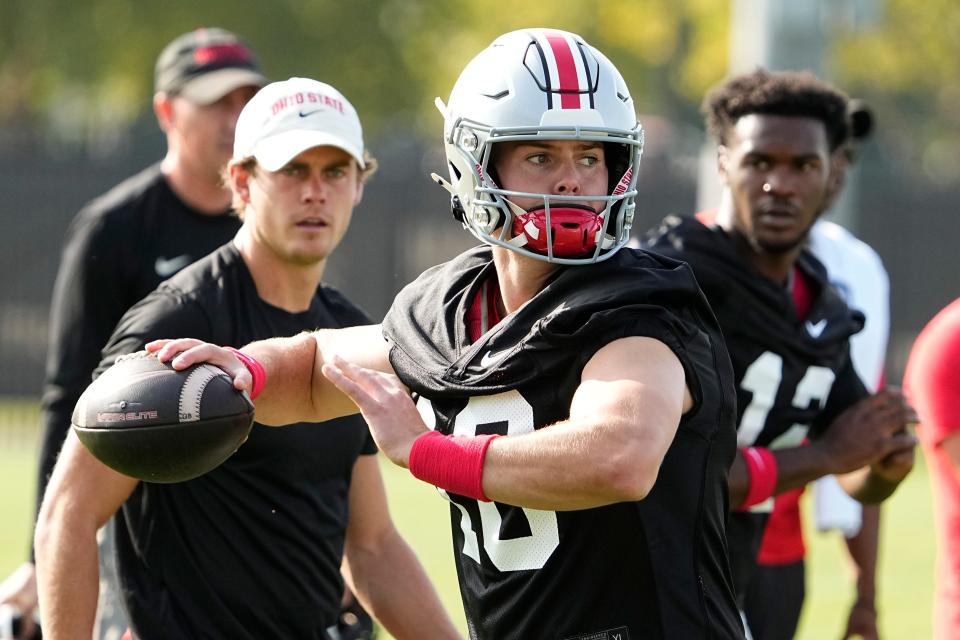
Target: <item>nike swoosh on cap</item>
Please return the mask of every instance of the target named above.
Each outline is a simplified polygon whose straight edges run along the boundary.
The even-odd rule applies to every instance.
[[[169,259],[161,257],[158,257],[155,262],[155,270],[157,274],[162,277],[167,277],[174,274],[191,263],[191,259],[189,255],[181,255]]]
[[[307,117],[314,114],[319,112],[323,110],[321,109],[318,109],[306,112],[302,111],[299,111],[299,116],[302,118]]]

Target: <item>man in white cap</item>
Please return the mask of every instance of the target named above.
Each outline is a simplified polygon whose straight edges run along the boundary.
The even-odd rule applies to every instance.
[[[46,631],[58,638],[89,638],[96,601],[95,530],[115,512],[118,568],[135,638],[325,638],[337,619],[343,587],[341,561],[361,601],[396,638],[449,638],[458,636],[415,556],[396,531],[389,516],[373,441],[363,420],[351,416],[319,425],[301,422],[278,430],[255,423],[247,442],[224,465],[197,479],[173,485],[143,483],[116,473],[93,458],[72,434],[68,436],[43,503],[36,532],[38,583]],[[199,335],[218,345],[241,345],[257,339],[291,335],[318,327],[346,327],[370,322],[365,314],[322,280],[326,262],[346,232],[353,210],[376,163],[364,150],[361,125],[353,106],[334,88],[311,79],[293,78],[264,87],[240,113],[228,176],[234,207],[244,222],[234,240],[167,281],[123,316],[105,350],[101,371],[120,355],[141,349],[146,342],[165,335]]]
[[[166,46],[156,61],[153,109],[168,146],[163,160],[130,177],[84,207],[74,219],[66,237],[51,306],[49,344],[42,407],[42,431],[37,481],[37,510],[70,424],[71,412],[101,358],[101,351],[122,314],[162,281],[231,239],[241,224],[230,210],[230,191],[223,186],[219,172],[230,157],[236,120],[245,103],[267,82],[251,49],[234,34],[216,27],[186,32]],[[0,603],[12,604],[25,618],[24,638],[29,636],[36,600],[35,571],[32,556],[0,586]],[[97,638],[116,638],[114,627],[125,628],[124,616],[106,579],[103,584]],[[105,529],[103,543],[104,576],[110,576],[111,545]]]

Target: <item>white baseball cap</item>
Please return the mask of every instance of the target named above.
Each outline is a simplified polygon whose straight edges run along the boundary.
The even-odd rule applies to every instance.
[[[243,108],[236,123],[233,158],[236,162],[253,156],[266,171],[277,171],[302,152],[313,147],[329,145],[347,151],[364,169],[362,128],[356,110],[340,92],[330,85],[312,79],[296,77],[266,85]]]

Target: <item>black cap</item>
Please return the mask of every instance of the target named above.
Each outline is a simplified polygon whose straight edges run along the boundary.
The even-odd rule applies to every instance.
[[[179,36],[163,50],[157,60],[155,74],[155,91],[185,96],[190,101],[203,105],[213,103],[234,89],[244,86],[263,87],[267,82],[252,51],[234,33],[218,28],[203,28]]]

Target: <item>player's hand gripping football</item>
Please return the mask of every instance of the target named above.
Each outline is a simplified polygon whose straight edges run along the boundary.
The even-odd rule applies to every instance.
[[[874,472],[889,480],[899,481],[911,470],[913,462],[913,451],[917,441],[914,435],[908,432],[907,425],[918,421],[915,412],[899,389],[887,388],[849,408],[831,423],[817,443],[828,458],[831,468],[831,473],[842,474],[870,465]]]
[[[194,339],[187,338],[173,340],[163,339],[150,342],[145,347],[148,352],[156,354],[161,362],[171,361],[171,365],[177,370],[181,370],[199,362],[206,362],[215,365],[227,373],[233,380],[235,389],[250,391],[252,384],[252,375],[245,365],[230,351],[222,347]]]
[[[332,363],[323,364],[322,372],[333,384],[356,403],[369,426],[377,445],[391,461],[404,468],[408,467],[409,454],[414,440],[428,430],[411,398],[409,391],[395,375],[368,369],[335,357]]]

